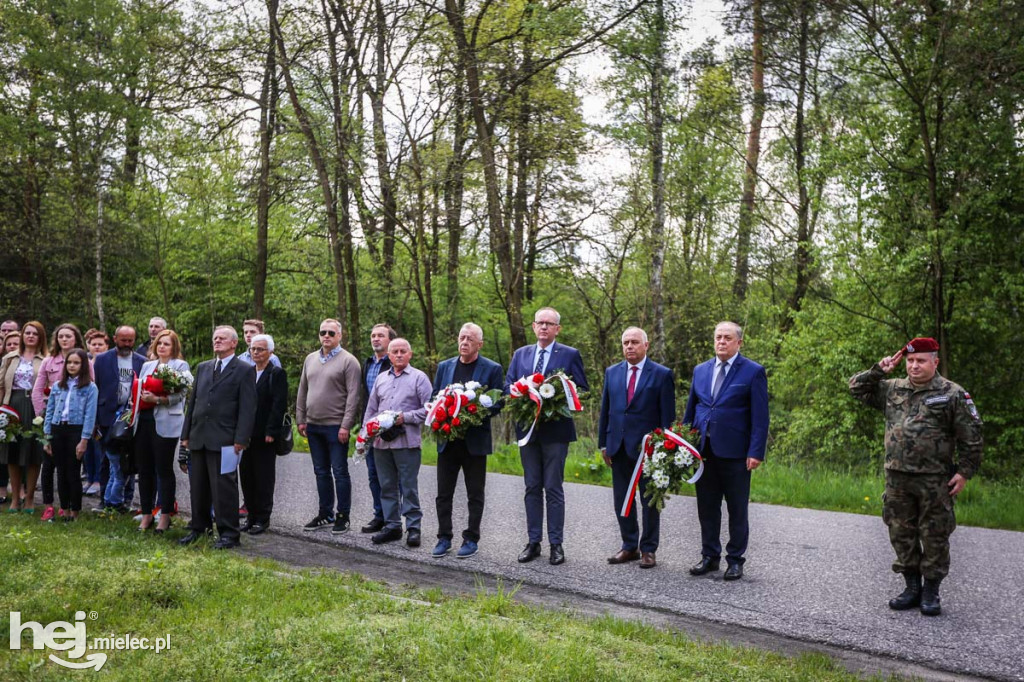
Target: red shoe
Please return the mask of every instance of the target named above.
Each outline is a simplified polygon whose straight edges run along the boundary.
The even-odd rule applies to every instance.
[[[43,513],[41,517],[41,521],[46,522],[52,521],[55,515],[55,511],[52,505],[46,508]]]

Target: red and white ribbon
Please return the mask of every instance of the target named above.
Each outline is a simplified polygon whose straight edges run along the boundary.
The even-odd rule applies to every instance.
[[[620,515],[627,518],[630,513],[642,473],[645,460],[648,456],[648,445],[652,434],[647,434],[642,441],[640,455],[631,477],[627,495],[620,510]],[[698,462],[698,469],[691,478],[685,482],[689,484],[694,484],[701,478],[704,468],[704,462],[698,450],[683,438],[669,429],[664,429],[663,434],[667,440],[674,442],[678,447],[687,450]]]
[[[558,377],[561,381],[566,398],[568,409],[573,412],[581,411],[582,407],[577,393],[575,384],[564,374],[557,374]]]
[[[15,410],[9,406],[5,405],[0,406],[0,413],[7,415],[11,419],[20,423],[21,419],[20,414]]]
[[[534,402],[536,407],[533,422],[524,437],[518,440],[518,445],[521,447],[528,444],[539,419],[543,400],[535,386],[529,385],[528,391],[524,396]]]

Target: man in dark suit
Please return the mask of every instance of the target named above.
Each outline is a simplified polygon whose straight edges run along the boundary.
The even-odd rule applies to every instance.
[[[182,445],[191,450],[191,466],[189,470],[192,517],[189,534],[180,540],[181,545],[193,544],[211,531],[211,521],[208,513],[212,501],[219,538],[213,547],[220,549],[238,547],[240,533],[237,467],[228,473],[221,473],[222,447],[232,447],[236,455],[247,448],[254,427],[256,404],[255,367],[237,359],[233,353],[238,343],[238,334],[231,326],[219,326],[213,332],[213,347],[215,358],[198,364],[194,388],[190,391],[182,435]]]
[[[550,552],[549,562],[553,565],[564,564],[563,533],[565,508],[563,487],[564,467],[570,442],[576,441],[576,431],[571,417],[537,424],[529,442],[519,448],[524,471],[525,497],[529,541],[517,559],[521,563],[526,563],[540,556],[544,516],[545,496],[547,504],[547,523]],[[589,390],[580,353],[575,348],[556,343],[555,339],[560,331],[560,315],[554,308],[544,307],[536,311],[532,327],[537,340],[536,344],[522,347],[515,351],[506,375],[504,387],[507,394],[513,382],[527,375],[538,373],[549,375],[560,370],[571,376],[581,391]],[[526,435],[528,427],[516,424],[517,438],[522,439]]]
[[[438,442],[436,511],[438,518],[438,542],[432,553],[434,557],[442,557],[450,551],[453,537],[452,522],[453,499],[460,469],[463,473],[467,493],[469,514],[468,527],[462,534],[463,541],[456,558],[465,559],[476,554],[480,537],[480,526],[484,508],[487,456],[493,451],[490,419],[501,407],[495,406],[482,424],[469,429],[464,439]],[[483,329],[474,323],[466,323],[461,328],[458,339],[458,355],[439,363],[433,384],[434,395],[453,383],[465,384],[475,382],[488,389],[497,388],[502,385],[502,373],[500,365],[480,355],[483,344]]]
[[[105,454],[106,465],[101,470],[101,499],[99,508],[113,508],[126,512],[134,492],[133,488],[126,489],[126,477],[122,472],[120,455],[105,451],[102,439],[113,424],[118,410],[129,402],[133,378],[139,374],[146,358],[133,350],[136,338],[136,330],[129,326],[119,326],[114,333],[114,348],[100,354],[95,358],[93,368],[94,378],[98,391],[96,421],[101,437],[99,445]]]
[[[363,361],[361,377],[362,397],[358,413],[360,417],[364,414],[369,395],[378,376],[386,374],[391,368],[391,362],[388,353],[388,344],[397,337],[397,332],[387,324],[380,323],[372,327],[370,340],[373,354]],[[364,458],[367,468],[367,476],[373,504],[373,519],[361,528],[362,533],[377,533],[385,527],[381,497],[381,488],[378,477],[373,446],[368,445]],[[401,500],[401,488],[399,484],[399,500]]]
[[[702,538],[702,559],[689,570],[693,576],[719,570],[720,552],[721,503],[724,495],[729,516],[729,541],[726,547],[728,567],[724,576],[727,581],[742,578],[749,531],[747,515],[751,474],[764,460],[769,424],[768,392],[766,373],[764,367],[738,354],[743,338],[742,329],[734,322],[721,322],[716,326],[714,338],[716,358],[698,365],[694,370],[686,411],[683,420],[699,430],[701,443],[699,447],[705,462],[704,473],[695,485]]]
[[[605,374],[599,425],[599,447],[606,463],[612,469],[614,502],[622,540],[621,549],[607,561],[616,565],[640,559],[640,568],[655,567],[660,530],[660,512],[645,499],[646,481],[642,478],[639,486],[640,506],[643,511],[643,531],[641,536],[637,519],[640,509],[635,509],[627,518],[619,514],[629,490],[632,475],[640,453],[644,436],[655,429],[671,427],[675,414],[674,377],[672,371],[646,357],[649,345],[647,333],[638,327],[630,327],[624,331],[621,338],[624,361],[608,368]]]

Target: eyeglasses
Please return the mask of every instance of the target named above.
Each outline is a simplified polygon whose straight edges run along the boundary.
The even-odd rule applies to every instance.
[[[332,338],[336,336],[337,332],[333,330],[320,330],[319,333],[320,336],[328,336],[332,337]]]
[[[556,327],[560,325],[556,322],[542,321],[534,321],[533,324],[542,327]]]
[[[253,353],[257,353],[268,352],[268,348],[252,347],[250,347],[250,352]]]

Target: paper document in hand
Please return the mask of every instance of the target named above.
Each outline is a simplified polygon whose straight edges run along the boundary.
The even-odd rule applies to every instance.
[[[231,473],[237,470],[241,457],[241,453],[236,453],[233,445],[227,446],[221,448],[221,459],[220,474],[226,474]]]

